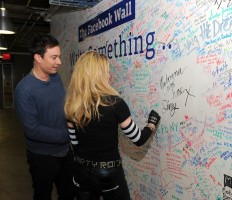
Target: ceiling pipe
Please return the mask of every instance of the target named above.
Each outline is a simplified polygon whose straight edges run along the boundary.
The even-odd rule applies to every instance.
[[[21,38],[19,42],[23,40],[27,34],[31,31],[40,18],[41,17],[40,14],[36,20],[28,30]]]
[[[24,30],[25,26],[26,26],[33,15],[32,12],[29,17],[28,16],[27,20],[21,28],[19,32],[17,34],[14,40],[11,44],[10,49],[13,47],[19,36],[22,31]]]
[[[56,6],[52,6],[54,7],[50,8],[50,12],[48,13],[45,14],[47,15],[44,15],[44,21],[50,22],[51,17],[58,11],[60,7]]]
[[[29,22],[32,16],[33,16],[32,12],[29,17],[28,16],[27,20],[21,28],[19,32],[14,40],[11,45],[10,48],[11,49],[14,45],[18,39],[20,34],[24,29]],[[32,30],[32,29],[40,18],[42,16],[39,16],[34,23],[21,38],[20,37],[19,43],[23,40],[28,33],[28,32]],[[29,8],[31,1],[32,0],[28,0],[26,6],[28,8]]]
[[[28,0],[26,7],[29,7],[29,5],[31,1],[32,0]]]

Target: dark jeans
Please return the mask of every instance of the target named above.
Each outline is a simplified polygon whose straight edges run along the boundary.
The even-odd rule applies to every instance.
[[[34,200],[51,200],[51,196],[53,188],[53,182],[57,188],[58,198],[60,200],[74,200],[75,195],[73,181],[73,157],[71,153],[64,157],[57,157],[46,155],[40,155],[32,153],[27,150],[27,161],[29,165],[29,170],[31,174],[34,191]]]
[[[130,200],[130,196],[127,184],[125,178],[124,172],[122,167],[108,168],[103,169],[95,168],[90,168],[76,164],[75,165],[75,173],[74,180],[77,190],[77,199],[80,200],[99,200],[100,196],[102,196],[104,200]]]

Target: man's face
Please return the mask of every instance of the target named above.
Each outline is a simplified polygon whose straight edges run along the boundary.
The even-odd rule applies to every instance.
[[[56,47],[48,48],[46,51],[39,65],[41,70],[42,71],[46,74],[53,74],[57,73],[58,70],[61,64],[61,58],[60,60],[61,54],[60,47],[58,46],[54,46]]]

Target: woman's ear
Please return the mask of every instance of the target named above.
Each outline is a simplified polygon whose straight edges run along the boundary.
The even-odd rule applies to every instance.
[[[40,63],[42,59],[41,55],[37,54],[34,54],[34,58],[36,62]]]

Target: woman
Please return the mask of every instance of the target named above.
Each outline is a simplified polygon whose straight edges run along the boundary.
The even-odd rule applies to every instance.
[[[131,141],[138,146],[143,145],[152,134],[160,120],[160,116],[156,112],[152,110],[149,117],[147,126],[141,131],[133,121],[127,104],[119,95],[117,91],[110,86],[109,81],[110,76],[109,71],[109,62],[107,57],[94,51],[90,51],[81,55],[75,64],[65,102],[65,113],[68,120],[69,132],[71,140],[76,157],[76,173],[74,177],[74,183],[77,187],[77,200],[99,200],[100,195],[105,200],[130,200],[129,192],[125,178],[118,147],[118,124]]]

